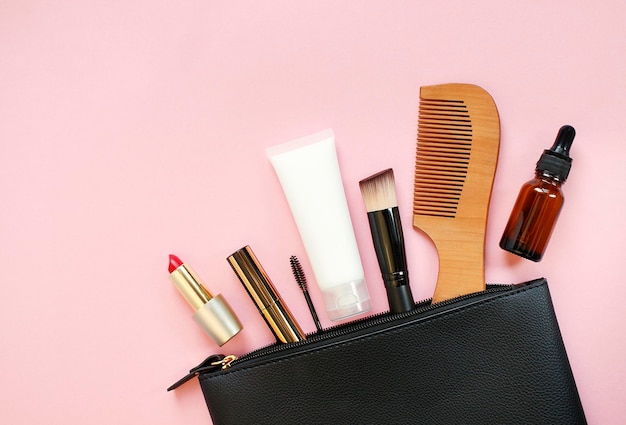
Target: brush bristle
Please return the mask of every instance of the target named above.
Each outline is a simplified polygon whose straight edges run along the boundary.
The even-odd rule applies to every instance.
[[[421,99],[419,109],[414,195],[414,214],[454,218],[462,191],[468,169],[472,143],[472,127],[471,120],[467,107],[463,101],[426,99]]]
[[[396,207],[397,203],[393,170],[391,168],[380,172],[360,181],[359,184],[362,195],[367,211],[370,212]]]
[[[295,256],[291,256],[290,261],[292,272],[296,281],[302,290],[306,290],[307,288],[306,276],[305,275],[301,265],[297,257]]]

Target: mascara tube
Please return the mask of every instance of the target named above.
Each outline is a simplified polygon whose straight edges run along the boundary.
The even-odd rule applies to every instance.
[[[305,335],[291,313],[274,287],[270,279],[256,257],[250,246],[245,246],[228,257],[227,260],[257,307],[261,315],[277,340],[283,343],[300,341],[305,339]]]

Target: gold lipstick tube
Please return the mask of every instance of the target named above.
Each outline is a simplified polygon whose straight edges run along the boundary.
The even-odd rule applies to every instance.
[[[205,287],[199,277],[191,267],[183,263],[170,274],[170,278],[180,293],[192,308],[194,312],[193,319],[219,346],[223,345],[238,333],[242,329],[242,325],[232,309],[224,297],[220,294],[213,296]]]
[[[264,318],[268,326],[279,341],[284,343],[304,340],[305,336],[291,313],[280,297],[269,278],[250,247],[245,246],[228,257],[227,260]]]

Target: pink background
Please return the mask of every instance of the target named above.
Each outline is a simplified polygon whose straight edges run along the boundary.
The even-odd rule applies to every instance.
[[[309,265],[276,177],[263,151],[266,147],[328,128],[334,128],[344,183],[375,312],[387,307],[357,181],[387,167],[394,167],[415,297],[430,298],[436,279],[436,257],[428,238],[411,228],[412,187],[419,86],[451,82],[475,83],[490,91],[499,108],[502,130],[501,147],[488,227],[486,276],[488,282],[517,282],[547,276],[584,407],[592,424],[620,424],[626,421],[625,357],[624,206],[626,202],[624,175],[626,95],[626,4],[621,1],[561,1],[369,1],[264,2],[244,1],[0,1],[0,268],[3,272],[0,305],[0,417],[3,423],[116,424],[210,424],[197,380],[170,394],[164,389],[209,354],[219,352],[240,354],[271,342],[272,337],[224,258],[249,243],[307,332],[315,329],[288,266],[289,255],[299,255],[312,281]],[[572,173],[564,188],[567,202],[544,260],[536,265],[501,251],[497,244],[520,185],[531,177],[540,152],[551,144],[560,125],[569,123],[577,129]],[[246,329],[226,346],[217,348],[191,321],[191,312],[167,278],[167,257],[173,252],[194,267],[212,291],[224,294],[238,313]],[[318,288],[310,288],[324,325],[329,326]]]

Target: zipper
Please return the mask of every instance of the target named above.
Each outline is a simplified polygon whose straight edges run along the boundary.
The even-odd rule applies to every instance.
[[[209,357],[193,369],[184,377],[171,386],[168,391],[175,389],[184,383],[199,375],[218,373],[241,363],[254,361],[256,359],[269,357],[302,347],[311,346],[335,339],[343,336],[360,332],[395,323],[402,324],[407,320],[431,312],[442,309],[454,304],[465,305],[464,303],[516,288],[519,285],[512,285],[490,284],[485,291],[464,295],[432,304],[432,298],[416,303],[413,309],[406,312],[398,313],[383,312],[368,316],[349,323],[341,324],[308,334],[304,340],[290,343],[282,343],[276,342],[247,353],[241,356],[229,355],[214,355]]]
[[[383,312],[365,317],[349,323],[338,325],[316,332],[307,335],[305,340],[289,343],[273,343],[267,346],[254,350],[235,359],[229,362],[223,369],[229,368],[235,365],[262,357],[269,356],[299,347],[329,340],[349,334],[396,322],[401,322],[414,316],[417,316],[455,304],[496,293],[508,291],[513,288],[513,285],[495,285],[489,285],[487,290],[476,293],[468,294],[442,301],[432,305],[432,298],[416,303],[414,308],[406,312],[398,313]]]

